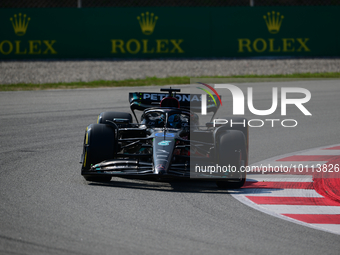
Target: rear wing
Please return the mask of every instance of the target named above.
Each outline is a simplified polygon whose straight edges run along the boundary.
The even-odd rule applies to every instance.
[[[137,110],[143,111],[148,108],[159,107],[161,101],[164,97],[168,96],[168,93],[134,92],[133,93],[129,93],[129,97],[130,107],[132,111]],[[180,108],[186,109],[190,110],[194,112],[201,112],[201,94],[192,94],[176,93],[175,97],[177,98],[180,104]],[[207,112],[212,112],[216,113],[220,105],[220,101],[218,99],[216,95],[214,95],[215,100],[211,98],[211,96],[207,94]]]

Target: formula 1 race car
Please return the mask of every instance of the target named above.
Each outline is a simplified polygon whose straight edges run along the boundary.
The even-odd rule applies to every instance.
[[[132,114],[121,112],[102,112],[98,117],[97,123],[89,125],[86,129],[83,150],[81,158],[81,174],[88,181],[101,182],[110,181],[112,177],[119,177],[154,180],[193,179],[215,181],[219,188],[240,188],[245,183],[246,177],[245,168],[248,163],[248,126],[238,125],[231,125],[232,121],[240,123],[247,123],[244,118],[233,118],[226,124],[215,125],[211,121],[204,126],[200,126],[197,112],[201,112],[201,105],[199,101],[201,95],[177,93],[181,89],[163,88],[160,93],[148,93],[142,92],[129,93],[130,107],[137,123],[133,123]],[[215,116],[220,104],[209,104],[206,112],[213,112]],[[143,111],[139,123],[135,110]]]

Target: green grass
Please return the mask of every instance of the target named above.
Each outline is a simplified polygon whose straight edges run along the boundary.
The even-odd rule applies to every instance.
[[[23,83],[15,84],[0,84],[0,91],[10,91],[33,90],[60,89],[67,89],[90,88],[120,87],[124,87],[128,86],[132,87],[156,85],[167,85],[186,84],[190,84],[190,77],[182,76],[184,77],[172,77],[162,78],[152,77],[148,77],[144,79],[131,79],[116,81],[105,81],[103,80],[88,82],[55,83],[35,84],[28,83],[28,84]],[[340,78],[340,72],[335,73],[308,73],[290,74],[284,75],[280,74],[276,75],[249,75],[227,76],[210,76],[194,77],[197,78],[248,78],[252,78],[249,80],[256,78],[254,81],[259,78],[263,79],[264,78],[297,79],[304,78],[325,79],[328,78]]]

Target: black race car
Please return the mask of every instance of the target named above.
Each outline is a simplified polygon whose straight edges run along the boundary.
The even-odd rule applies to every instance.
[[[81,158],[81,174],[88,181],[101,182],[110,181],[112,176],[119,177],[155,180],[195,179],[215,181],[219,188],[240,188],[245,182],[247,174],[244,170],[248,163],[248,127],[242,125],[232,126],[230,120],[227,124],[215,126],[210,122],[203,126],[199,126],[199,119],[196,113],[201,111],[199,99],[200,95],[178,93],[180,89],[163,88],[161,93],[148,93],[142,92],[129,93],[130,107],[137,123],[133,123],[132,114],[121,112],[102,112],[99,116],[96,124],[91,124],[86,128],[83,151]],[[209,104],[207,111],[216,114],[220,104]],[[135,110],[143,111],[140,123],[135,113]],[[232,120],[239,123],[244,122],[244,118],[233,118]]]

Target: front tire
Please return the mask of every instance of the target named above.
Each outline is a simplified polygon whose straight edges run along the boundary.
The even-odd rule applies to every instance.
[[[227,130],[236,130],[241,131],[244,135],[246,143],[247,156],[249,152],[249,132],[248,121],[246,118],[234,117],[232,118],[225,118],[228,122],[220,127],[216,130],[216,134],[218,137],[218,133],[222,131],[222,133]],[[247,160],[246,165],[248,165],[248,161]]]
[[[222,189],[236,189],[240,188],[245,184],[246,178],[246,172],[241,172],[241,167],[246,165],[248,161],[246,145],[246,140],[243,132],[235,130],[228,130],[223,134],[219,137],[218,152],[218,161],[217,161],[220,166],[227,166],[229,165],[236,168],[235,176],[229,176],[226,180],[216,181],[217,186]]]
[[[90,169],[92,165],[99,163],[105,160],[112,159],[114,158],[116,144],[115,137],[115,128],[108,125],[96,124],[91,124],[86,130],[85,134],[83,151],[82,160],[82,164],[81,173],[85,179],[85,180],[90,181],[106,182],[111,180],[111,176],[107,175],[92,175],[86,174]]]

